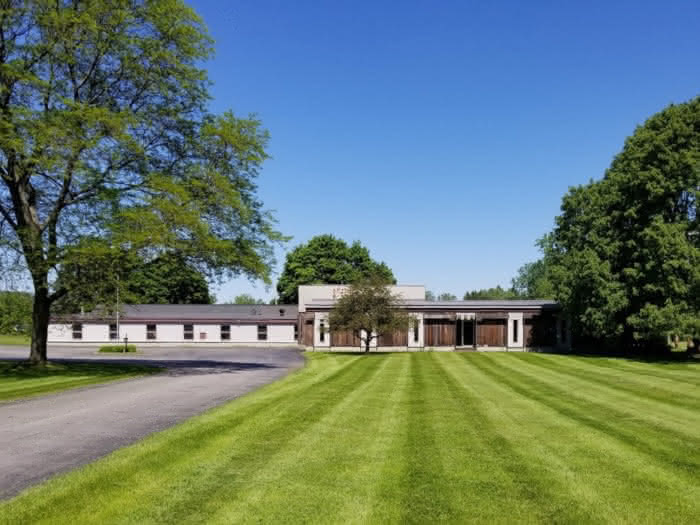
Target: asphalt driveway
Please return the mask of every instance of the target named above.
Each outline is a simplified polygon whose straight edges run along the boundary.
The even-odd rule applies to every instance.
[[[143,355],[125,357],[118,355],[95,355],[96,348],[77,348],[55,347],[49,349],[49,358],[149,363],[168,369],[161,374],[61,392],[41,397],[0,404],[0,499],[11,497],[26,488],[59,473],[88,463],[117,449],[135,442],[152,433],[169,427],[183,420],[280,378],[303,365],[303,355],[295,348],[156,347],[147,349]],[[26,358],[28,351],[26,347],[0,346],[0,359]]]

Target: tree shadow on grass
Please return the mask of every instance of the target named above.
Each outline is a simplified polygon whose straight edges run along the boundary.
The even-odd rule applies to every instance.
[[[7,376],[18,378],[47,377],[54,377],[61,376],[65,377],[91,375],[101,377],[107,377],[132,373],[142,373],[146,374],[163,373],[170,376],[199,375],[233,373],[250,370],[261,369],[273,369],[279,367],[268,363],[219,361],[213,360],[144,360],[123,358],[81,360],[77,359],[58,359],[52,360],[44,367],[35,367],[25,361],[15,360],[0,361],[0,377]]]
[[[148,374],[161,372],[159,368],[138,363],[108,363],[96,361],[83,361],[61,360],[50,361],[44,366],[36,366],[29,363],[25,360],[15,359],[0,360],[0,378],[26,379],[56,377],[80,377],[88,375],[98,377],[108,377],[134,373]]]
[[[593,349],[589,347],[577,348],[567,351],[546,351],[542,353],[548,353],[590,358],[615,358],[644,363],[665,365],[680,364],[697,366],[700,365],[700,354],[686,351],[676,351],[652,349],[654,350],[635,349],[630,351],[626,351],[615,349]]]

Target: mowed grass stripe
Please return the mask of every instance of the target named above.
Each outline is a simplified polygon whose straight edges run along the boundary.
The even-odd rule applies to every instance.
[[[515,358],[584,380],[592,382],[629,393],[637,397],[643,397],[667,405],[673,405],[689,409],[696,413],[700,413],[700,389],[687,383],[681,383],[668,380],[651,379],[647,376],[632,374],[618,370],[600,368],[579,359],[553,355],[547,355],[519,354]]]
[[[631,359],[588,357],[575,357],[575,359],[588,362],[593,366],[602,367],[619,370],[637,375],[646,376],[656,379],[660,379],[670,381],[681,384],[686,383],[700,388],[700,362],[694,361],[682,363],[665,363],[629,360]]]
[[[696,422],[687,422],[685,426],[670,425],[670,417],[665,423],[662,415],[643,410],[643,398],[639,400],[640,409],[636,412],[631,408],[620,409],[620,403],[615,397],[610,395],[610,389],[601,387],[596,390],[596,385],[578,384],[565,374],[551,373],[547,368],[539,369],[535,364],[521,361],[514,356],[499,362],[500,368],[493,371],[501,374],[504,368],[511,376],[513,381],[519,381],[517,388],[530,389],[534,392],[543,391],[552,396],[549,405],[560,410],[567,410],[567,403],[578,405],[581,409],[571,413],[577,417],[586,419],[589,424],[626,443],[640,453],[644,452],[656,461],[679,468],[687,475],[692,475],[700,466],[700,457],[696,452],[700,443],[700,425]],[[668,406],[668,414],[680,410]],[[511,383],[512,388],[516,388],[516,383]]]
[[[12,502],[21,517],[31,516],[31,521],[70,522],[71,516],[96,523],[115,514],[129,516],[132,521],[150,513],[167,512],[168,507],[180,505],[179,499],[186,500],[188,490],[195,491],[203,486],[207,472],[216,472],[216,466],[223,461],[237,459],[236,453],[242,455],[259,452],[264,456],[275,443],[262,443],[269,448],[261,447],[257,441],[261,432],[273,429],[282,441],[287,434],[284,429],[294,432],[302,430],[288,423],[292,418],[314,417],[333,401],[323,398],[328,391],[349,388],[359,380],[368,364],[357,357],[334,359],[330,356],[310,366],[275,384],[258,391],[255,396],[245,396],[235,403],[214,409],[177,427],[155,435],[134,446],[116,452],[105,459],[65,476],[61,476],[22,494]],[[299,406],[299,397],[307,401],[306,406]],[[286,393],[281,398],[277,392],[278,387]],[[55,508],[67,510],[57,516]],[[90,487],[101,487],[96,494]],[[128,504],[123,503],[124,496],[128,496]]]
[[[481,370],[475,363],[482,355],[448,353],[443,359],[449,382],[462,392],[454,396],[463,399],[463,406],[472,406],[474,416],[465,420],[473,425],[471,431],[482,441],[476,460],[485,466],[485,475],[481,483],[492,481],[497,484],[481,494],[480,501],[490,501],[494,509],[500,509],[493,519],[502,518],[504,508],[515,521],[581,522],[600,521],[597,492],[587,486],[576,482],[575,473],[568,464],[569,457],[554,455],[543,437],[560,429],[561,418],[534,401],[517,393]],[[575,436],[577,429],[570,428],[570,436]],[[485,521],[492,521],[492,516],[484,516]]]
[[[159,506],[157,514],[150,509],[145,517],[162,522],[170,522],[184,519],[188,521],[215,520],[221,509],[233,505],[244,508],[245,492],[255,486],[273,487],[278,467],[269,467],[279,459],[297,455],[295,443],[306,438],[322,421],[346,403],[348,397],[354,397],[380,369],[376,364],[355,360],[355,364],[345,377],[335,375],[320,388],[307,389],[295,395],[293,401],[284,407],[276,406],[258,413],[246,423],[247,433],[233,438],[230,428],[227,432],[228,439],[215,461],[210,461],[205,471],[196,477],[196,482],[180,492],[177,504]],[[272,426],[268,421],[277,421]]]
[[[688,445],[700,438],[700,429],[691,421],[684,434],[646,424],[647,413],[621,416],[617,404],[635,399],[633,378],[624,379],[624,392],[575,376],[586,369],[572,359],[573,375],[540,361],[548,355],[425,353],[368,355],[311,354],[306,368],[275,383],[120,451],[84,469],[62,476],[0,505],[0,523],[31,523],[276,522],[346,523],[451,522],[700,523],[700,483],[697,478],[698,448]],[[678,408],[638,396],[640,407]]]
[[[303,433],[298,435],[249,476],[241,490],[226,498],[217,498],[216,492],[205,506],[207,521],[218,523],[237,523],[255,516],[263,516],[267,522],[304,521],[321,509],[337,522],[355,521],[367,507],[373,484],[367,482],[390,456],[377,447],[376,434],[381,432],[384,425],[384,418],[392,407],[391,402],[401,392],[394,389],[399,378],[406,373],[404,364],[385,355],[365,357],[373,364],[363,382],[345,396],[343,400]]]
[[[351,391],[363,382],[367,374],[376,369],[368,362],[355,357],[347,360],[336,372],[297,391],[290,391],[273,405],[266,403],[254,412],[246,415],[236,414],[235,405],[227,405],[232,408],[219,416],[223,423],[211,429],[199,427],[181,437],[190,442],[202,442],[194,452],[188,445],[175,446],[181,457],[173,458],[163,467],[163,461],[156,462],[154,470],[146,473],[149,483],[140,483],[145,489],[134,495],[134,503],[124,511],[133,522],[154,521],[166,524],[176,518],[197,521],[203,519],[204,503],[214,496],[219,488],[224,487],[228,494],[225,499],[233,498],[248,482],[248,476],[264,465],[277,451],[286,447],[289,441],[319,420]],[[226,416],[232,416],[226,425]],[[107,516],[115,512],[107,511]],[[103,521],[98,517],[95,522]]]
[[[644,396],[618,389],[613,385],[605,384],[570,375],[566,369],[553,370],[538,356],[532,354],[525,359],[515,354],[503,360],[502,365],[535,381],[543,382],[553,388],[563,384],[564,378],[566,386],[560,391],[563,395],[576,397],[585,402],[607,408],[617,418],[629,420],[633,425],[642,423],[645,428],[654,429],[665,435],[670,434],[677,436],[684,441],[696,440],[700,446],[700,438],[694,430],[700,425],[700,412],[688,408],[652,400]]]
[[[628,522],[664,522],[676,520],[686,523],[693,523],[700,519],[700,487],[696,477],[688,473],[688,469],[682,458],[676,462],[658,458],[631,442],[628,437],[609,427],[609,414],[594,410],[583,400],[572,398],[543,384],[533,384],[530,378],[502,365],[513,360],[510,354],[469,356],[464,358],[497,383],[531,404],[527,408],[514,401],[501,403],[502,408],[532,433],[537,433],[537,438],[547,451],[532,460],[553,464],[558,458],[569,472],[572,489],[596,493],[599,500],[595,508],[605,521]],[[697,453],[691,453],[695,456],[692,461],[697,463]],[[562,378],[564,386],[567,378]]]
[[[392,517],[398,521],[408,522],[446,521],[455,518],[449,495],[446,489],[444,466],[440,460],[439,442],[445,437],[445,430],[438,424],[439,412],[443,411],[442,405],[435,402],[440,393],[436,375],[437,371],[434,354],[430,353],[427,358],[416,354],[410,355],[410,391],[406,408],[407,414],[402,451],[403,465],[395,486],[394,499],[400,502],[400,514]]]
[[[562,387],[556,388],[550,384],[535,381],[527,374],[521,374],[504,364],[514,361],[506,356],[499,362],[490,356],[485,357],[474,361],[483,371],[521,395],[537,401],[544,406],[581,425],[584,432],[593,432],[589,440],[592,450],[604,448],[612,455],[607,458],[609,465],[608,469],[623,468],[624,472],[619,480],[626,488],[629,484],[635,488],[635,493],[629,496],[632,501],[635,494],[646,494],[646,499],[636,502],[643,508],[648,501],[657,502],[647,512],[657,512],[659,495],[667,499],[666,509],[669,513],[674,508],[681,514],[691,508],[700,518],[700,487],[696,477],[699,460],[697,450],[691,443],[672,437],[666,439],[664,434],[640,424],[629,429],[630,421],[619,417],[608,407],[593,404],[579,397],[568,395],[565,391],[567,378],[562,378]],[[562,439],[553,439],[552,444],[557,445],[562,444]],[[616,488],[617,498],[621,497],[620,490]],[[670,443],[679,444],[675,449]]]

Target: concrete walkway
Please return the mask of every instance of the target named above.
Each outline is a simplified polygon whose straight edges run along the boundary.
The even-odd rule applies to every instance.
[[[64,348],[49,348],[49,358],[150,363],[168,368],[163,374],[66,391],[41,397],[0,404],[0,499],[11,497],[26,488],[54,475],[88,463],[117,449],[135,442],[152,433],[169,427],[183,420],[280,378],[303,365],[304,359],[298,350],[291,348],[221,348],[161,347],[148,349],[145,355],[123,358],[119,356],[96,356],[94,348]],[[0,359],[26,358],[29,349],[20,347],[0,347]]]

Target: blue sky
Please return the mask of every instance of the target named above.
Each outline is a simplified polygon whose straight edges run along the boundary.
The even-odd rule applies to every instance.
[[[319,233],[331,233],[349,241],[358,239],[392,268],[399,282],[424,284],[436,292],[448,291],[460,296],[468,289],[508,284],[519,266],[538,257],[535,240],[550,229],[566,188],[600,177],[635,126],[671,102],[682,102],[700,93],[700,2],[597,2],[335,1],[197,0],[190,3],[205,20],[216,43],[216,57],[207,65],[213,85],[213,111],[232,109],[238,114],[257,113],[271,133],[270,154],[259,181],[260,194],[267,207],[275,210],[282,232],[293,236],[289,249]],[[216,288],[220,302],[245,291],[266,299],[275,296],[275,289],[237,278]],[[280,250],[278,272],[286,250]]]

